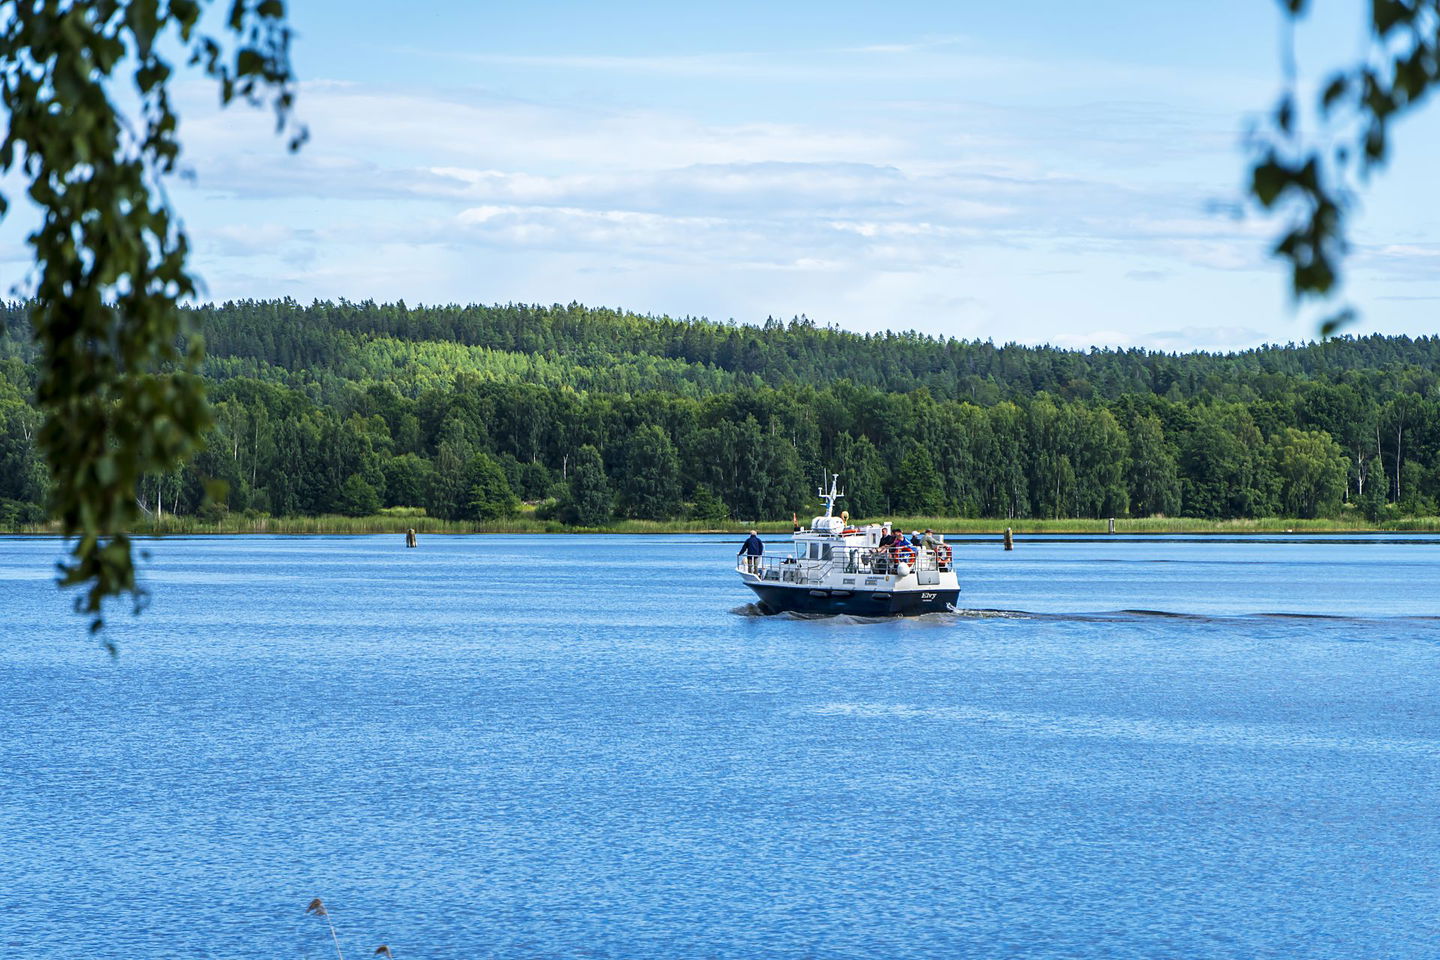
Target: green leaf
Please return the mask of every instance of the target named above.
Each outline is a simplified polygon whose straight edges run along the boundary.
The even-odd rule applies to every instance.
[[[1372,26],[1376,34],[1383,38],[1398,25],[1413,19],[1413,13],[1406,3],[1395,0],[1372,0],[1372,9],[1371,16]]]
[[[142,58],[149,58],[159,23],[159,0],[129,0],[126,9],[125,18],[140,54]]]
[[[1261,204],[1267,208],[1272,207],[1293,179],[1292,171],[1280,164],[1273,154],[1266,161],[1255,166],[1252,172],[1252,193]]]
[[[1338,74],[1331,79],[1322,93],[1321,104],[1324,111],[1329,112],[1339,100],[1349,89],[1350,81],[1348,77],[1342,74]]]
[[[1320,326],[1320,332],[1322,339],[1331,337],[1338,330],[1354,322],[1358,315],[1356,310],[1350,306],[1346,306],[1322,322]]]
[[[1278,128],[1287,135],[1292,132],[1294,113],[1294,104],[1292,96],[1286,95],[1282,99],[1275,113],[1275,121]]]

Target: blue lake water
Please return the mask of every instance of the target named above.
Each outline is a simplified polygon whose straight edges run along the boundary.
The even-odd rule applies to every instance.
[[[1009,555],[993,539],[958,542],[963,612],[890,622],[755,616],[732,568],[736,537],[429,537],[408,551],[399,537],[171,539],[149,545],[150,610],[112,617],[119,658],[101,653],[50,580],[55,540],[0,539],[0,946],[15,958],[333,957],[328,930],[304,905],[323,896],[350,958],[388,942],[397,958],[1436,957],[1440,940],[1440,540],[1434,537],[1023,538]]]

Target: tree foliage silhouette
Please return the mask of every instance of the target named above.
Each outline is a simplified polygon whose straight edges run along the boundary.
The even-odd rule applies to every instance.
[[[196,293],[186,234],[168,204],[163,183],[180,159],[179,120],[170,100],[173,52],[218,84],[221,102],[269,103],[294,150],[306,135],[290,121],[295,92],[289,58],[290,34],[281,0],[230,0],[215,32],[201,25],[210,0],[10,0],[0,3],[0,98],[8,119],[0,150],[0,172],[19,172],[28,183],[28,198],[40,208],[41,223],[28,237],[36,262],[31,325],[39,350],[36,398],[44,418],[37,444],[53,476],[52,511],[73,546],[69,560],[61,565],[62,584],[85,587],[76,607],[91,615],[93,631],[102,627],[104,599],[128,592],[140,602],[128,532],[138,517],[136,487],[147,473],[166,472],[195,453],[210,419],[196,372],[204,347],[176,303]],[[138,102],[137,117],[129,117],[117,103],[122,96]]]
[[[1286,56],[1287,84],[1267,119],[1251,137],[1250,193],[1263,209],[1282,212],[1286,219],[1272,252],[1288,263],[1293,293],[1297,300],[1328,297],[1339,288],[1347,249],[1346,221],[1359,186],[1385,164],[1390,148],[1392,123],[1421,104],[1440,79],[1440,0],[1371,0],[1363,52],[1353,61],[1331,70],[1321,85],[1313,107],[1315,130],[1306,128],[1307,107],[1298,100],[1293,52]],[[1310,0],[1279,0],[1292,32],[1311,6]],[[1354,318],[1356,310],[1347,304],[1322,323],[1321,334],[1326,337]]]

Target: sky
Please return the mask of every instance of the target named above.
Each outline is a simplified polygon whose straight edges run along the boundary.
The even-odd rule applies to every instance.
[[[853,330],[911,329],[942,336],[1063,345],[1225,350],[1314,337],[1317,314],[1292,307],[1284,267],[1266,256],[1276,225],[1236,213],[1245,176],[1244,129],[1271,105],[1281,85],[1282,19],[1273,0],[929,2],[529,3],[291,0],[300,115],[312,138],[298,155],[288,154],[265,112],[216,106],[213,90],[191,78],[176,86],[190,180],[171,185],[171,198],[190,234],[208,298],[371,299],[411,303],[577,302],[650,313],[755,323],[800,315]],[[1402,123],[1393,164],[1364,194],[1345,293],[1362,311],[1350,332],[1433,333],[1440,299],[1440,198],[1432,171],[1440,144],[1440,109]],[[1358,51],[1366,0],[1328,0],[1296,34],[1302,87]],[[0,227],[0,281],[24,283],[23,213]]]

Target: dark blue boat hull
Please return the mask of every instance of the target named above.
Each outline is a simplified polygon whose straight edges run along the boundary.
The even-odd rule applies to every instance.
[[[959,589],[926,589],[891,593],[884,591],[852,591],[817,589],[752,582],[747,584],[758,596],[761,608],[770,613],[791,612],[813,614],[844,614],[864,616],[916,615],[951,610],[957,602]]]

